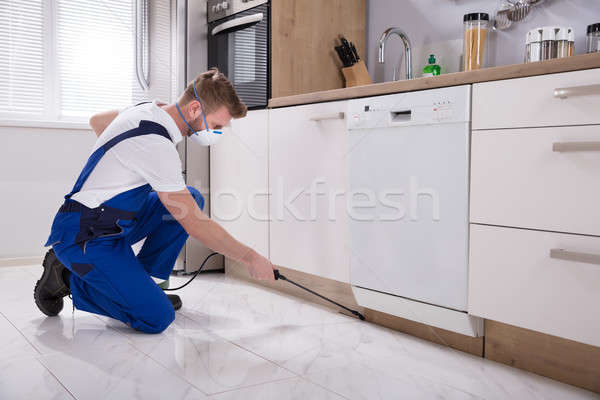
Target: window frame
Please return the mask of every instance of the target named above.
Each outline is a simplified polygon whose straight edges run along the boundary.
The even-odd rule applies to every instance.
[[[63,129],[91,129],[86,118],[80,117],[61,116],[61,95],[59,89],[59,73],[57,53],[57,2],[42,0],[42,39],[43,75],[42,80],[45,88],[40,88],[40,94],[45,97],[43,101],[44,109],[39,113],[33,113],[18,111],[0,111],[0,127],[21,127]]]

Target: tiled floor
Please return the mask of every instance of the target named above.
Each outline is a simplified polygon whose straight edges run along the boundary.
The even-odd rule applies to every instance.
[[[324,308],[222,275],[202,275],[180,292],[184,305],[171,327],[161,335],[148,335],[137,333],[119,322],[72,309],[68,298],[60,317],[46,318],[37,309],[32,298],[34,284],[41,272],[40,266],[0,267],[0,399],[219,399],[482,399],[555,399],[559,400],[600,398],[593,393],[353,319]],[[173,278],[173,286],[183,282],[184,278]]]

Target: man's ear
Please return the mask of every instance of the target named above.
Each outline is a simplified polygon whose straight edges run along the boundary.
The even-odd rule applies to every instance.
[[[193,121],[200,117],[202,112],[201,107],[199,102],[195,100],[192,100],[188,105],[188,112],[189,118],[192,122]]]

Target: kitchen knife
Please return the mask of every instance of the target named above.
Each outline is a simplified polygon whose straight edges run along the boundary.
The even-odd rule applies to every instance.
[[[342,49],[345,54],[351,65],[355,64],[357,61],[354,56],[349,43],[343,36],[340,39],[343,49]]]
[[[335,49],[344,67],[352,66],[351,65],[351,63],[346,53],[343,49],[343,46],[336,46]]]
[[[355,62],[357,62],[361,59],[360,58],[358,54],[354,44],[351,41],[350,45],[352,52],[354,56]]]

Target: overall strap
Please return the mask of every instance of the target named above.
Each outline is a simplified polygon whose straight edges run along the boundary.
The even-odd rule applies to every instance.
[[[71,192],[65,196],[65,199],[69,199],[74,194],[80,191],[89,176],[106,152],[120,142],[127,139],[143,135],[156,134],[164,137],[171,141],[172,140],[166,128],[159,124],[152,121],[142,120],[138,127],[122,133],[111,139],[101,146],[91,154],[87,162],[79,176]]]

